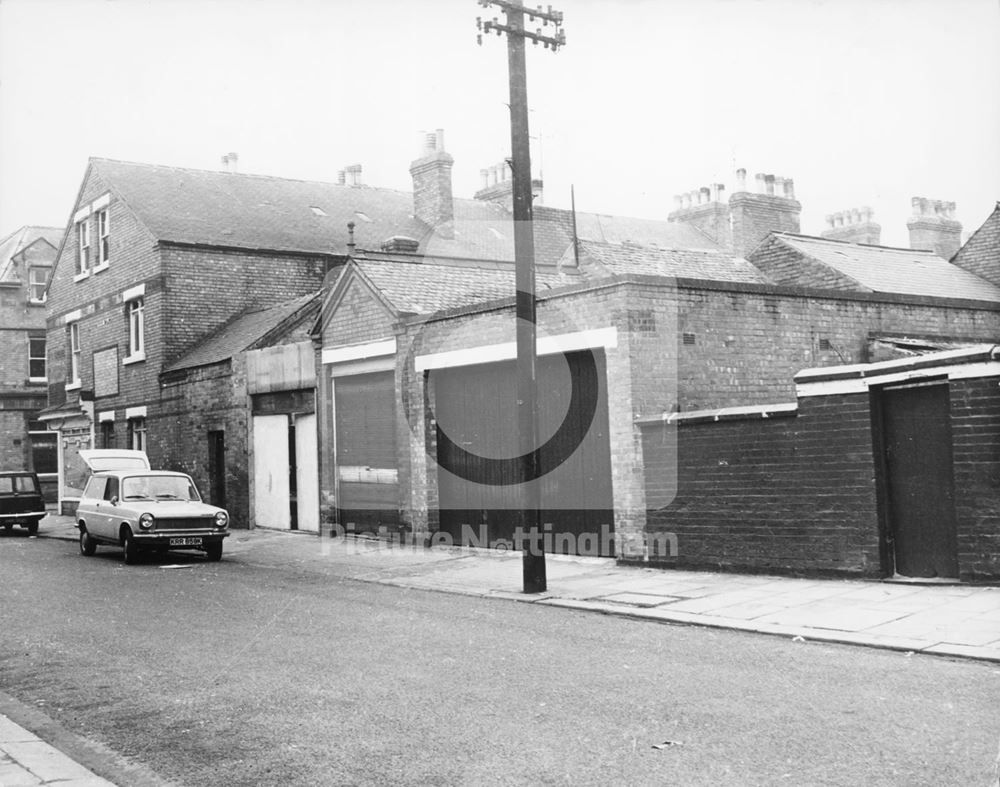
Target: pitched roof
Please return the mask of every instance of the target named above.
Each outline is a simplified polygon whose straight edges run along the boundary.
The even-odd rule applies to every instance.
[[[612,274],[639,274],[691,278],[730,282],[768,283],[768,279],[756,268],[745,260],[730,253],[719,250],[693,250],[685,248],[655,248],[584,241],[580,244],[582,260],[594,262]]]
[[[64,231],[60,228],[37,226],[24,226],[0,240],[0,281],[10,278],[12,273],[11,266],[11,261],[14,256],[41,238],[49,243],[54,249],[58,249]]]
[[[161,166],[94,158],[90,165],[116,191],[157,239],[181,243],[316,254],[347,254],[347,222],[354,222],[356,248],[379,250],[383,241],[398,234],[419,240],[421,253],[442,257],[514,260],[513,220],[511,214],[498,204],[473,199],[453,198],[454,237],[442,237],[413,216],[413,193],[362,185],[355,186],[236,173]],[[595,241],[647,243],[660,246],[706,249],[719,248],[698,230],[683,224],[579,212],[576,217],[578,237]],[[573,216],[571,211],[537,205],[534,209],[536,258],[540,264],[555,264],[573,241]]]
[[[164,368],[164,373],[216,363],[229,359],[250,347],[290,319],[301,313],[305,316],[309,313],[308,306],[313,305],[318,308],[319,293],[313,293],[261,310],[242,314],[222,327],[175,362]]]
[[[856,282],[859,290],[880,293],[891,293],[1000,302],[1000,288],[972,273],[937,256],[934,252],[868,245],[786,233],[776,233],[773,237],[787,246],[834,270]]]
[[[510,297],[515,294],[515,273],[513,265],[500,262],[474,265],[410,256],[377,255],[372,257],[358,257],[353,260],[354,266],[398,313],[430,314],[440,311]],[[580,281],[581,277],[574,272],[566,273],[556,269],[536,270],[536,286],[538,292]]]

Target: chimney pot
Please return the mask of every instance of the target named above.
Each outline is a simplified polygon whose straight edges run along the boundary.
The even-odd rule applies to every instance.
[[[711,202],[710,190],[709,187],[703,187],[699,189],[699,204],[705,204]]]
[[[736,181],[735,192],[746,192],[746,171],[743,167],[736,170]]]
[[[442,152],[445,150],[444,143],[444,129],[437,129],[435,136],[435,148],[438,152]]]

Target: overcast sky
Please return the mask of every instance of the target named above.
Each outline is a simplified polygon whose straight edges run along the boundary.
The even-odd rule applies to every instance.
[[[732,191],[734,166],[794,178],[805,233],[819,234],[825,213],[863,205],[873,206],[886,244],[907,246],[906,222],[912,195],[955,201],[966,230],[978,228],[1000,196],[1000,0],[560,0],[568,45],[557,53],[529,49],[528,72],[535,174],[545,177],[544,203],[568,208],[572,183],[580,210],[664,218],[673,208],[672,195],[721,180]],[[223,153],[238,151],[242,172],[331,181],[346,164],[361,163],[365,184],[410,190],[409,163],[418,156],[420,133],[442,127],[454,162],[455,196],[470,197],[479,186],[479,170],[509,155],[505,40],[492,37],[476,44],[475,17],[502,15],[471,0],[0,0],[0,235],[25,224],[66,225],[89,156],[217,170]]]

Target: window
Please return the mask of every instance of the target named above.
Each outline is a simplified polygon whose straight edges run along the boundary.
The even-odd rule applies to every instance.
[[[29,270],[29,301],[33,303],[44,303],[46,299],[46,286],[49,269],[42,267],[31,267]]]
[[[69,349],[70,353],[69,378],[68,384],[76,386],[80,386],[80,365],[81,351],[80,346],[79,323],[74,322],[69,325]]]
[[[56,474],[58,469],[57,464],[57,443],[58,433],[47,429],[45,424],[40,421],[30,420],[28,427],[28,434],[31,446],[32,469],[39,474]]]
[[[103,495],[103,499],[109,501],[118,497],[119,478],[109,477]]]
[[[30,336],[28,340],[29,346],[28,357],[29,371],[29,379],[33,382],[43,382],[47,380],[46,365],[46,338],[43,336]]]
[[[128,357],[144,356],[144,305],[143,298],[137,298],[127,303],[128,325],[129,334],[128,339]]]
[[[115,448],[115,438],[114,421],[104,421],[100,423],[101,431],[101,447],[104,449],[110,449]]]
[[[99,265],[104,266],[108,264],[110,259],[109,246],[109,210],[106,208],[98,212],[97,217],[98,233],[99,237],[98,256],[98,261]]]
[[[79,248],[78,261],[78,274],[85,274],[89,271],[90,263],[90,229],[89,220],[85,219],[77,224],[78,248]]]
[[[128,420],[128,437],[129,447],[134,450],[146,451],[146,422],[144,417],[134,418]]]

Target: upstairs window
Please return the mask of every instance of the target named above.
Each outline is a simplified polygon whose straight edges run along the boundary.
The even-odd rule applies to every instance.
[[[90,224],[88,219],[84,219],[77,224],[78,252],[78,274],[84,274],[88,272],[90,268]]]
[[[29,302],[39,304],[44,303],[46,299],[46,286],[49,269],[44,267],[31,267],[29,270]]]
[[[103,266],[108,264],[110,259],[109,244],[109,210],[106,208],[97,212],[97,221],[99,241],[98,252],[98,265]]]
[[[129,301],[127,305],[128,327],[128,351],[126,360],[144,356],[144,299],[140,297]]]
[[[46,364],[46,340],[45,336],[30,336],[28,340],[28,354],[29,380],[32,382],[45,382],[47,379]]]
[[[70,359],[68,384],[72,386],[80,386],[80,365],[81,356],[79,326],[78,322],[74,322],[69,325],[69,349]]]

